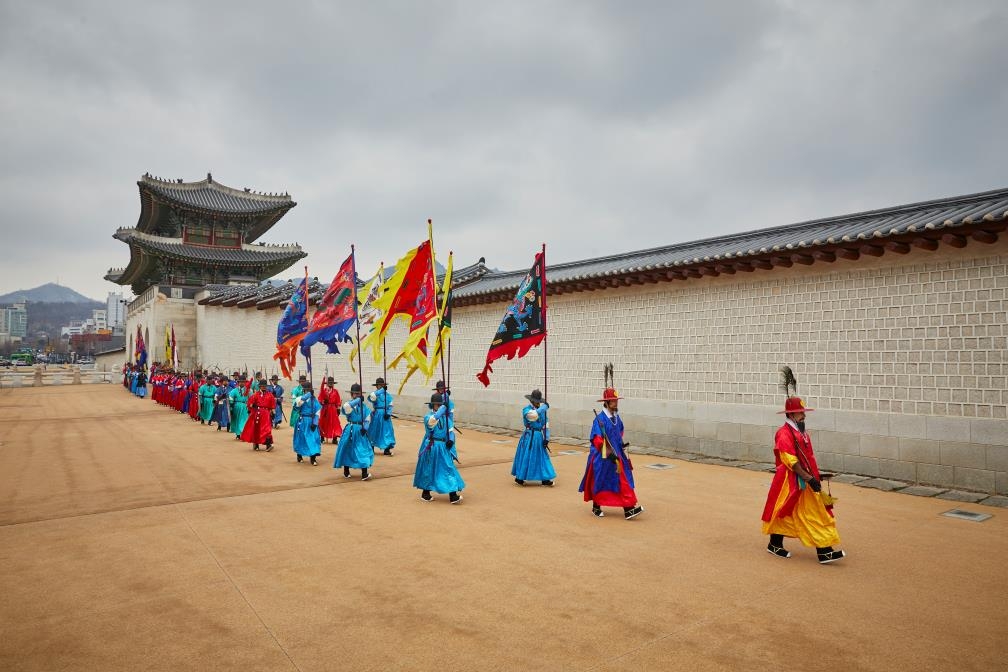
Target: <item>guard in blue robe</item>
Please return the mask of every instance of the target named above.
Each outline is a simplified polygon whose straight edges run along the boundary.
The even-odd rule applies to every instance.
[[[228,389],[222,378],[215,387],[213,399],[214,409],[211,423],[217,423],[217,431],[228,428],[230,424],[230,413],[228,395]]]
[[[583,478],[578,491],[583,493],[584,501],[592,503],[592,513],[598,518],[604,517],[602,506],[622,507],[625,518],[629,520],[644,512],[636,497],[632,463],[626,449],[629,443],[623,440],[624,427],[618,412],[619,395],[613,387],[607,387],[599,401],[604,404],[602,411],[596,414],[589,437],[590,449]]]
[[[138,374],[136,369],[130,370],[129,379],[129,388],[131,393],[136,394],[137,392],[137,386]]]
[[[534,390],[526,397],[531,403],[522,409],[522,417],[525,429],[519,440],[514,458],[511,472],[517,485],[524,485],[526,481],[540,481],[545,486],[553,486],[556,474],[549,455],[549,441],[548,404],[543,401],[542,391]]]
[[[374,460],[374,449],[367,434],[367,430],[370,424],[371,412],[364,403],[361,385],[356,383],[351,386],[351,399],[342,405],[341,411],[348,418],[337,447],[333,468],[342,467],[344,478],[350,478],[350,469],[362,469],[362,480],[369,480],[372,475],[369,470]]]
[[[272,391],[276,400],[276,404],[272,421],[273,427],[278,428],[284,419],[284,415],[282,406],[284,398],[284,389],[279,383],[279,378],[275,373],[271,378],[271,384],[269,387]]]
[[[429,405],[431,411],[424,418],[425,434],[421,442],[413,480],[414,487],[421,490],[421,499],[427,503],[433,500],[432,492],[449,495],[449,502],[456,505],[462,501],[460,491],[464,489],[465,484],[455,465],[455,459],[453,452],[455,433],[448,416],[448,409],[441,394],[434,393],[431,397]]]
[[[198,403],[196,396],[191,390],[194,380],[191,376],[187,376],[184,382],[185,387],[184,390],[184,394],[181,413],[188,414],[190,413],[190,403]]]
[[[319,424],[322,406],[320,402],[315,398],[311,384],[307,382],[303,387],[305,394],[293,403],[299,410],[299,419],[294,431],[293,442],[293,449],[297,457],[297,462],[302,462],[304,457],[309,457],[312,465],[317,467],[317,458],[321,451],[321,436],[319,430]]]
[[[136,395],[142,399],[146,397],[147,379],[147,375],[145,370],[141,369],[137,374]]]
[[[384,378],[378,377],[375,382],[376,390],[367,397],[373,406],[373,412],[368,430],[368,435],[374,447],[383,450],[384,455],[391,456],[396,442],[393,424],[391,415],[393,410],[393,397],[388,391]]]

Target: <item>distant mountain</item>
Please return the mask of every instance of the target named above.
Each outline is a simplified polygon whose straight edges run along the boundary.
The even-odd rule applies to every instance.
[[[62,303],[89,304],[100,303],[67,287],[53,283],[48,283],[32,289],[20,290],[0,296],[0,304],[11,303],[26,301],[34,303]]]

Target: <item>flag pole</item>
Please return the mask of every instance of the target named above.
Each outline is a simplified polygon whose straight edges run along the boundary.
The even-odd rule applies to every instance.
[[[543,242],[541,256],[541,272],[543,313],[544,321],[545,322],[547,308],[546,293],[546,246]],[[548,331],[547,324],[543,324],[545,332],[543,340],[544,364],[544,401],[548,401]]]
[[[361,388],[362,399],[363,397],[363,388],[362,367],[360,341],[360,333],[359,312],[358,303],[355,298],[353,302],[355,310],[355,320],[357,339],[358,368],[359,384]],[[352,274],[354,291],[356,292],[356,283],[357,279],[356,268],[355,245],[351,243]]]
[[[435,308],[437,311],[436,262],[433,241],[432,219],[428,218],[428,234],[431,251],[431,269],[432,281],[434,285]],[[443,347],[442,343],[441,322],[442,316],[438,310],[437,331],[438,329],[438,352]],[[445,388],[448,392],[447,379],[445,373],[445,366],[444,357],[440,356],[440,362],[442,375],[442,379],[445,383]]]
[[[306,264],[305,269],[305,287],[306,291],[305,296],[305,313],[306,321],[308,318],[308,312],[310,301],[310,290],[308,280],[308,267]],[[310,351],[310,345],[309,347],[308,354],[305,356],[306,360],[306,366],[308,370],[309,377],[309,381],[312,387],[314,387],[313,382],[313,374],[310,360],[311,356]]]

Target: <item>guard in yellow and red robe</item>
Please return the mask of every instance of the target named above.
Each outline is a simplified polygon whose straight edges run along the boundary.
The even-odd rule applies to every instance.
[[[259,450],[260,444],[265,445],[267,453],[273,449],[272,424],[273,411],[276,404],[275,397],[265,384],[248,398],[247,405],[249,415],[241,434],[241,440],[253,444],[253,450]]]
[[[784,537],[797,538],[803,545],[816,548],[818,559],[821,564],[828,564],[845,557],[844,551],[833,548],[840,540],[836,529],[832,506],[824,503],[821,493],[821,476],[814,454],[811,441],[805,430],[805,414],[816,409],[806,408],[799,397],[791,397],[786,400],[785,409],[777,413],[786,415],[786,423],[776,432],[774,450],[776,470],[767,498],[762,517],[762,531],[770,536],[767,552],[782,558],[788,558],[792,555],[783,546]]]

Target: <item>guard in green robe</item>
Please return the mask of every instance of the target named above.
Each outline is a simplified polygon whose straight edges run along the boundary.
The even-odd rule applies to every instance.
[[[210,422],[213,416],[215,387],[213,383],[213,379],[205,379],[198,391],[199,397],[199,416],[201,424],[206,424]]]
[[[302,397],[305,393],[303,386],[307,380],[306,375],[299,375],[298,384],[291,392],[291,401],[293,406],[294,402]],[[292,406],[289,423],[292,428],[296,427],[300,416],[298,408]]]
[[[240,440],[241,435],[249,416],[248,413],[247,403],[248,399],[245,381],[241,381],[237,386],[228,393],[228,401],[230,405],[231,417],[230,431],[235,434],[235,439]]]

